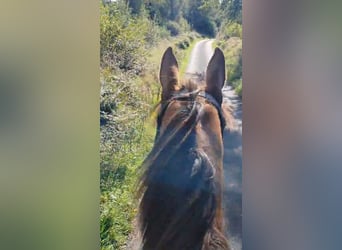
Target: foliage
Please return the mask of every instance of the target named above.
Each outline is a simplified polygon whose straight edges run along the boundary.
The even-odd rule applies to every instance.
[[[150,0],[145,2],[145,7],[148,12],[150,17],[152,20],[156,20],[160,25],[164,25],[169,21],[178,21],[181,17],[183,13],[182,12],[185,3],[181,0]]]
[[[234,87],[236,92],[241,96],[242,94],[242,41],[240,38],[236,37],[232,37],[227,40],[225,39],[220,39],[218,43],[216,44],[223,50],[226,60],[226,68],[228,84],[230,84]],[[225,35],[221,36],[225,38]]]
[[[221,23],[218,34],[216,39],[218,40],[217,44],[222,48],[225,55],[226,61],[226,66],[227,78],[228,84],[232,85],[238,95],[242,97],[242,0],[222,0],[220,7],[221,18],[220,19]]]
[[[242,24],[242,0],[222,0],[221,5],[222,12],[224,17],[228,20],[236,22],[240,24]]]
[[[242,97],[242,78],[241,78],[237,80],[232,83],[233,88],[234,88],[237,95],[241,97]]]
[[[191,28],[189,24],[185,18],[181,16],[178,20],[179,21],[177,21],[179,25],[182,32],[183,33],[189,33],[191,30]]]
[[[217,28],[214,21],[207,17],[202,15],[199,15],[198,18],[192,19],[197,21],[193,23],[193,25],[194,29],[200,33],[210,37],[214,37],[216,35],[217,29]]]
[[[204,35],[214,37],[218,29],[222,26],[224,22],[230,22],[242,25],[242,0],[151,0],[147,1],[141,0],[125,0],[133,13],[138,15],[145,14],[149,17],[150,20],[153,20],[161,26],[167,27],[173,36],[183,32],[188,31],[187,26]],[[239,27],[235,27],[236,30]]]
[[[151,147],[153,140],[153,134],[149,133],[149,127],[146,123],[155,93],[150,84],[144,84],[140,77],[148,67],[147,63],[148,51],[151,47],[155,46],[161,37],[168,37],[167,31],[157,25],[143,14],[139,15],[133,14],[124,2],[121,0],[101,5],[100,26],[100,79],[101,85],[100,108],[100,134],[101,138],[100,145],[100,187],[101,191],[100,218],[101,249],[123,249],[127,243],[127,239],[132,229],[132,221],[136,212],[134,189],[137,178],[137,169]]]
[[[137,131],[140,135],[133,136],[134,144],[132,141],[121,144],[121,148],[111,155],[109,164],[104,161],[110,157],[105,157],[102,161],[102,168],[104,163],[114,168],[107,172],[101,171],[101,181],[100,220],[100,227],[101,245],[102,249],[125,249],[127,242],[127,240],[132,230],[132,222],[136,214],[137,203],[136,205],[135,189],[138,172],[137,166],[138,167],[150,149],[153,141],[151,135],[147,133],[146,129],[140,128],[138,125]]]
[[[231,37],[238,37],[242,39],[242,25],[236,22],[233,22],[225,21],[222,25],[219,32],[219,38],[223,40],[226,40],[230,38]]]
[[[136,74],[141,73],[144,69],[144,63],[147,53],[147,49],[155,44],[159,38],[159,29],[152,21],[148,20],[146,16],[133,17],[125,4],[120,1],[100,6],[100,59],[101,67],[119,68],[120,70],[127,71],[132,71]]]
[[[169,21],[166,26],[167,30],[169,30],[171,35],[172,36],[176,36],[180,34],[181,33],[181,29],[180,25],[176,22],[172,21]]]
[[[126,0],[126,2],[132,13],[133,14],[140,14],[141,10],[142,12],[143,2],[145,1],[141,0]]]
[[[100,225],[101,245],[102,249],[122,249],[125,245],[131,229],[136,207],[134,193],[134,187],[136,183],[137,175],[137,168],[141,163],[151,146],[153,141],[153,136],[146,131],[147,126],[145,121],[149,115],[150,105],[149,99],[152,99],[152,92],[147,86],[141,86],[142,83],[132,74],[115,69],[103,68],[101,74],[100,123],[101,121],[100,133],[101,137],[100,150],[100,187],[101,191],[100,218]]]
[[[212,0],[211,1],[207,0],[195,0],[189,1],[188,8],[185,16],[188,21],[193,28],[198,32],[207,36],[214,37],[217,31],[216,19],[213,17],[216,17],[218,12],[218,1]]]
[[[177,48],[184,50],[188,48],[189,47],[191,42],[189,38],[190,37],[184,37],[184,38],[179,40],[176,44]]]

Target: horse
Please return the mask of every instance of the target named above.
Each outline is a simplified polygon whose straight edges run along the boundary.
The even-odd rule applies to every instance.
[[[192,80],[180,81],[178,63],[170,46],[164,53],[162,58],[159,77],[162,89],[160,106],[157,119],[157,129],[153,148],[144,161],[142,165],[143,172],[140,179],[138,192],[140,199],[138,220],[142,237],[142,250],[230,250],[229,243],[226,236],[222,202],[223,190],[223,132],[226,125],[226,112],[222,107],[222,90],[225,80],[225,59],[221,50],[217,47],[206,69],[205,80],[199,84]]]

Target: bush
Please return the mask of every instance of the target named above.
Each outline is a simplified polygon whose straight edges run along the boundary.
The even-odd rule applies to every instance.
[[[147,67],[147,56],[149,48],[156,45],[161,35],[170,36],[166,30],[159,27],[142,15],[133,17],[123,1],[118,1],[101,6],[100,25],[100,81],[101,85],[100,108],[100,186],[101,193],[100,214],[100,227],[101,249],[124,249],[132,227],[132,221],[135,216],[137,206],[134,195],[134,189],[137,178],[137,169],[152,146],[154,135],[146,132],[146,119],[149,115],[153,94],[150,85],[143,83],[140,77]]]
[[[241,78],[237,80],[233,82],[232,81],[232,85],[235,90],[236,94],[241,97],[242,97],[242,80]]]
[[[185,18],[184,17],[180,17],[178,21],[182,33],[186,33],[191,31],[191,28],[189,24]]]
[[[169,21],[166,26],[167,30],[169,30],[171,35],[172,36],[176,36],[180,34],[181,33],[181,29],[180,25],[176,22],[172,21]]]
[[[206,35],[210,37],[215,37],[217,30],[215,22],[207,17],[201,17],[201,15],[193,25],[194,29],[201,34]]]
[[[226,64],[227,80],[230,82],[234,81],[241,78],[242,76],[242,42],[241,38],[233,37],[227,40],[220,40],[218,44],[219,47],[221,47],[224,53],[226,60]]]
[[[103,67],[118,68],[125,71],[133,71],[137,74],[143,70],[142,64],[145,53],[144,33],[141,32],[136,20],[131,20],[129,17],[130,13],[126,7],[119,4],[114,3],[106,6],[101,6],[100,23],[100,50],[101,66]],[[142,25],[142,30],[145,28]]]
[[[110,69],[101,69],[101,76],[100,119],[101,120],[100,133],[100,188],[101,192],[100,215],[100,225],[101,249],[124,249],[129,235],[132,229],[132,222],[136,214],[136,208],[137,206],[134,194],[134,189],[137,179],[137,169],[153,144],[153,135],[146,133],[146,125],[145,121],[149,114],[150,107],[149,100],[152,99],[151,92],[144,86],[142,86],[138,79],[130,73],[117,71],[114,75]]]
[[[238,23],[229,21],[225,21],[227,22],[222,23],[218,33],[217,39],[223,42],[226,41],[231,38],[238,38],[242,39],[242,25]]]
[[[242,25],[238,23],[234,22],[227,22],[229,23],[225,23],[221,26],[220,33],[220,38],[225,40],[230,38],[231,37],[237,37],[242,38]]]
[[[135,74],[139,74],[144,71],[145,67],[147,52],[150,47],[155,46],[161,35],[165,35],[165,31],[164,31],[152,21],[143,15],[137,16],[131,16],[129,9],[123,2],[118,1],[105,5],[101,5],[100,10],[100,63],[101,67],[118,68],[124,71],[130,71]]]
[[[157,27],[158,36],[160,39],[158,40],[163,39],[168,39],[170,36],[171,35],[169,30],[166,29],[166,27],[160,26],[156,26],[158,25],[154,26]]]
[[[230,81],[234,81],[241,78],[242,76],[242,57],[241,50],[237,51],[238,55],[234,57],[231,57],[232,61],[230,62],[229,63],[228,76],[228,80]]]
[[[190,45],[190,39],[186,37],[186,38],[183,39],[176,43],[177,48],[182,49],[187,49]]]
[[[240,38],[236,37],[232,37],[226,40],[221,38],[217,44],[223,51],[225,56],[226,62],[226,66],[227,78],[228,84],[231,84],[235,90],[237,94],[241,96],[242,94],[242,41]]]
[[[188,37],[190,41],[191,42],[192,42],[196,39],[201,37],[198,33],[194,32],[190,32],[188,33]]]
[[[190,38],[186,37],[185,38],[176,43],[177,48],[185,50],[186,49],[189,47],[191,42],[190,43]]]
[[[230,23],[227,27],[227,34],[231,36],[232,37],[238,37],[242,39],[242,25],[238,23]]]

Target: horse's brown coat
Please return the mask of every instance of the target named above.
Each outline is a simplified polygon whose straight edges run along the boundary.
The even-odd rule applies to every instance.
[[[178,77],[178,65],[171,48],[168,48],[164,54],[161,65],[160,78],[162,89],[162,97],[161,104],[166,106],[165,110],[160,116],[160,121],[154,147],[143,163],[144,173],[141,178],[140,187],[141,200],[140,205],[140,224],[143,237],[143,250],[184,250],[229,250],[229,245],[226,237],[222,205],[223,173],[223,145],[221,125],[219,113],[216,107],[197,93],[204,91],[213,96],[220,105],[222,104],[222,89],[225,78],[225,69],[223,53],[217,48],[207,68],[205,84],[196,84],[191,81],[181,83]],[[171,99],[176,96],[180,96],[180,99]]]

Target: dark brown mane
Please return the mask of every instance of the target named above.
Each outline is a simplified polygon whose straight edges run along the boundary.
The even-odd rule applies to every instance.
[[[222,195],[223,183],[222,162],[223,152],[222,137],[223,131],[218,128],[225,124],[221,106],[222,102],[222,93],[210,88],[216,86],[208,84],[208,80],[202,84],[188,80],[181,83],[177,75],[177,63],[170,49],[168,49],[163,57],[160,77],[163,89],[161,105],[158,117],[157,130],[154,146],[142,165],[142,174],[139,185],[139,193],[141,198],[139,210],[139,222],[142,235],[142,250],[230,250],[224,231],[224,221],[222,209]],[[223,55],[219,50],[213,57],[213,63],[209,63],[209,74],[213,65],[222,59]],[[210,136],[207,143],[203,144],[203,138],[207,138]],[[202,126],[208,126],[206,131],[202,130]]]

